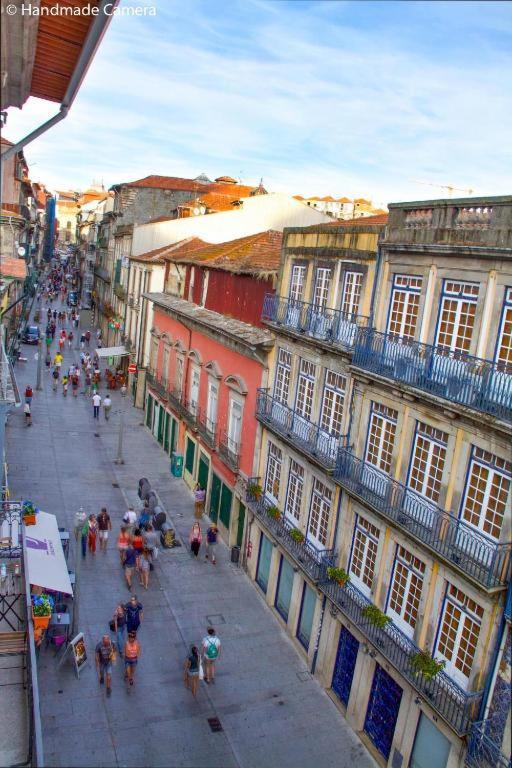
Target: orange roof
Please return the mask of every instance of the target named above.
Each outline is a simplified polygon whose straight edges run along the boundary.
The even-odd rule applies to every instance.
[[[179,177],[173,177],[157,175],[150,175],[141,179],[131,182],[122,183],[114,186],[123,186],[143,188],[148,188],[163,189],[185,191],[198,191],[210,188],[210,184],[203,184],[192,179],[188,179]]]
[[[300,200],[304,200],[304,197],[301,195],[293,195],[294,199]]]
[[[349,198],[345,197],[341,197],[340,199],[339,197],[337,201],[343,203],[347,203],[352,202]]]
[[[321,231],[325,228],[329,229],[335,227],[357,227],[363,228],[366,226],[385,226],[388,221],[388,216],[387,212],[382,214],[367,216],[363,216],[352,219],[348,219],[344,220],[340,219],[335,219],[331,222],[320,224],[311,225],[302,229],[309,231]]]
[[[4,277],[8,277],[21,280],[26,278],[27,272],[27,266],[25,260],[21,258],[18,258],[2,256],[0,259],[0,276]]]
[[[3,144],[10,146],[14,146],[14,143],[10,141],[6,138],[2,136],[0,138],[0,142]]]
[[[215,182],[225,183],[238,184],[237,180],[229,176],[220,176],[215,179]]]
[[[206,245],[187,254],[179,253],[169,254],[166,258],[173,261],[179,261],[183,263],[202,264],[209,268],[223,270],[237,273],[254,274],[277,272],[280,262],[282,239],[282,233],[274,230],[268,230],[260,233],[217,244]]]
[[[363,198],[357,198],[353,201],[356,203],[363,203],[369,205],[371,205],[371,201]]]
[[[203,248],[209,244],[199,238],[189,238],[170,245],[164,246],[139,255],[130,257],[131,260],[158,263],[162,263],[166,260],[175,260],[177,256],[186,255],[194,251]]]
[[[221,190],[208,192],[197,198],[193,198],[180,205],[181,208],[193,208],[199,205],[203,205],[208,211],[218,212],[231,210],[235,207],[235,203],[242,198],[250,196],[254,188],[248,187],[242,187],[237,185],[234,190],[226,190],[225,192]],[[226,184],[225,187],[231,186]]]

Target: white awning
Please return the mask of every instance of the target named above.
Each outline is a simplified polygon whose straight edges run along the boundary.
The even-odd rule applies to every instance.
[[[27,556],[29,582],[34,585],[54,591],[72,595],[73,592],[55,515],[43,512],[39,512],[36,517],[37,524],[25,527],[25,541]]]
[[[108,347],[97,349],[96,348],[96,352],[99,358],[112,357],[129,355],[129,353],[124,346],[118,346],[116,347]]]

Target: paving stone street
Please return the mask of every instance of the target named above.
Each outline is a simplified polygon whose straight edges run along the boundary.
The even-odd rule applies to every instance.
[[[22,392],[29,381],[34,388],[33,427],[26,428],[21,408],[11,414],[7,430],[7,457],[12,497],[32,499],[42,510],[56,514],[59,523],[72,531],[75,513],[82,504],[87,514],[107,507],[114,525],[107,553],[99,552],[83,561],[80,578],[80,628],[85,634],[90,661],[78,681],[69,661],[58,667],[53,647],[42,647],[39,658],[39,682],[46,766],[187,766],[260,768],[264,766],[335,768],[371,766],[375,764],[326,693],[322,690],[242,569],[230,563],[227,547],[219,545],[218,566],[192,560],[187,543],[193,516],[192,495],[183,482],[171,476],[168,458],[143,424],[143,413],[114,391],[111,420],[94,421],[91,401],[82,394],[77,399],[53,392],[47,368],[43,370],[43,392],[35,391],[37,365],[34,346],[22,348],[28,360],[17,364],[17,377]],[[114,669],[112,698],[108,699],[98,681],[93,662],[94,646],[106,630],[116,604],[129,598],[114,542],[127,504],[138,505],[137,481],[144,476],[151,480],[184,546],[161,551],[147,592],[137,586],[137,593],[144,606],[145,619],[138,635],[143,649],[135,686],[128,694],[123,683],[122,663],[118,660]],[[182,664],[191,643],[199,644],[209,623],[213,624],[222,641],[223,650],[215,686],[201,685],[196,702],[182,684]],[[120,408],[125,407],[124,465],[115,465]],[[66,350],[64,368],[79,357],[77,350]],[[207,719],[218,718],[223,730],[213,733]],[[72,541],[68,562],[71,569],[76,559]]]

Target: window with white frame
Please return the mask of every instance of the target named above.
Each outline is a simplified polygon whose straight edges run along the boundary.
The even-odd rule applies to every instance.
[[[327,370],[326,373],[322,404],[320,424],[322,430],[338,438],[341,434],[346,386],[346,378],[340,374]]]
[[[165,388],[167,386],[169,375],[169,368],[170,348],[166,343],[164,346],[163,356],[162,377],[161,381]]]
[[[303,495],[304,481],[304,470],[302,466],[293,459],[290,459],[290,467],[286,500],[285,507],[285,516],[295,522],[300,519],[300,515]]]
[[[322,267],[317,267],[315,275],[315,282],[313,296],[313,302],[312,302],[316,309],[324,309],[327,305],[329,296],[331,281],[332,271],[330,268]]]
[[[439,629],[436,652],[436,656],[446,662],[446,672],[457,681],[462,688],[467,688],[476,649],[483,616],[483,608],[453,585],[448,583]]]
[[[417,422],[408,483],[409,487],[435,504],[438,502],[446,456],[448,437],[447,433],[421,422]]]
[[[496,361],[507,365],[512,365],[512,288],[508,287],[505,290],[505,295],[501,321],[496,352]]]
[[[410,340],[414,339],[418,322],[420,300],[422,285],[422,278],[417,276],[409,275],[394,275],[388,324],[388,333],[395,335],[403,339]]]
[[[302,358],[300,361],[296,398],[296,412],[308,420],[310,420],[313,407],[316,367],[314,364]]]
[[[463,498],[461,518],[474,528],[499,542],[502,525],[507,508],[510,509],[509,497],[512,477],[512,462],[507,461],[477,447],[473,446],[470,461],[467,485]]]
[[[479,289],[479,285],[474,283],[464,283],[451,280],[443,280],[443,291],[440,302],[437,337],[436,342],[438,346],[450,351],[462,351],[469,352],[473,333]]]
[[[231,392],[229,404],[228,440],[228,447],[231,452],[238,456],[240,452],[244,401],[242,396]]]
[[[207,421],[206,426],[209,432],[214,433],[217,425],[218,401],[219,385],[217,380],[209,378],[208,385],[207,414]]]
[[[266,495],[270,497],[273,501],[277,503],[279,495],[281,477],[282,461],[282,451],[273,443],[269,440],[268,445],[268,452],[267,467],[265,483],[265,489]]]
[[[292,266],[290,285],[289,296],[290,301],[302,301],[303,297],[304,288],[306,272],[306,266],[296,264]]]
[[[350,562],[349,571],[355,583],[367,597],[370,593],[374,576],[378,547],[380,533],[378,528],[359,515],[357,515],[356,520]]]
[[[402,546],[397,545],[394,565],[388,601],[387,612],[399,627],[408,637],[412,638],[418,617],[425,570],[425,564]]]
[[[197,364],[193,364],[191,367],[190,387],[189,394],[189,410],[194,416],[197,412],[198,404],[199,397],[200,377],[200,369]]]
[[[332,503],[332,491],[318,479],[314,477],[313,482],[311,500],[310,515],[308,525],[308,539],[318,546],[323,548],[327,547],[330,512]]]
[[[176,367],[175,386],[177,393],[181,396],[183,384],[183,380],[184,360],[182,354],[177,354],[176,361]]]
[[[347,271],[344,275],[343,281],[341,303],[341,311],[345,314],[352,317],[358,315],[362,288],[363,278],[363,273],[354,271]]]
[[[288,400],[291,368],[291,354],[287,351],[281,348],[278,349],[278,354],[274,387],[274,397],[279,403],[287,404]]]
[[[149,367],[152,374],[155,375],[157,367],[158,353],[159,341],[156,336],[151,336],[150,356],[150,360]]]
[[[389,474],[396,432],[398,411],[376,402],[372,402],[371,407],[366,449],[366,461],[376,467],[384,473]]]

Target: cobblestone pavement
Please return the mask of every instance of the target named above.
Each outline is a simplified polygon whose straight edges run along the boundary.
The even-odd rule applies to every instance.
[[[85,634],[91,662],[77,681],[69,661],[58,667],[53,648],[40,650],[39,677],[46,766],[175,766],[219,768],[279,766],[283,768],[371,767],[375,764],[329,698],[307,671],[306,665],[241,569],[229,563],[228,550],[220,543],[217,567],[192,559],[186,546],[161,551],[148,591],[137,589],[146,615],[139,633],[142,650],[135,687],[128,693],[123,685],[122,666],[118,661],[114,669],[112,698],[106,699],[104,687],[99,685],[92,661],[94,646],[106,629],[116,603],[128,598],[113,540],[128,503],[137,504],[137,480],[145,475],[156,489],[182,540],[186,542],[193,517],[192,495],[181,480],[171,477],[168,458],[143,424],[143,414],[115,392],[110,422],[93,420],[92,404],[83,394],[76,398],[52,392],[49,372],[43,371],[44,392],[35,392],[36,364],[34,347],[22,347],[28,362],[18,363],[16,372],[21,392],[30,381],[34,389],[33,426],[26,428],[20,408],[9,417],[6,446],[12,496],[33,499],[41,509],[56,514],[60,525],[72,529],[75,511],[82,504],[87,512],[97,512],[105,504],[113,519],[114,529],[108,552],[86,557],[80,573],[80,628]],[[199,643],[210,620],[224,644],[215,686],[202,685],[196,702],[182,684],[182,664],[191,643]],[[120,407],[125,406],[124,465],[115,465]],[[65,350],[65,367],[79,356],[75,350]],[[218,718],[223,730],[213,733],[207,719]],[[73,545],[68,560],[73,568],[74,556]]]

